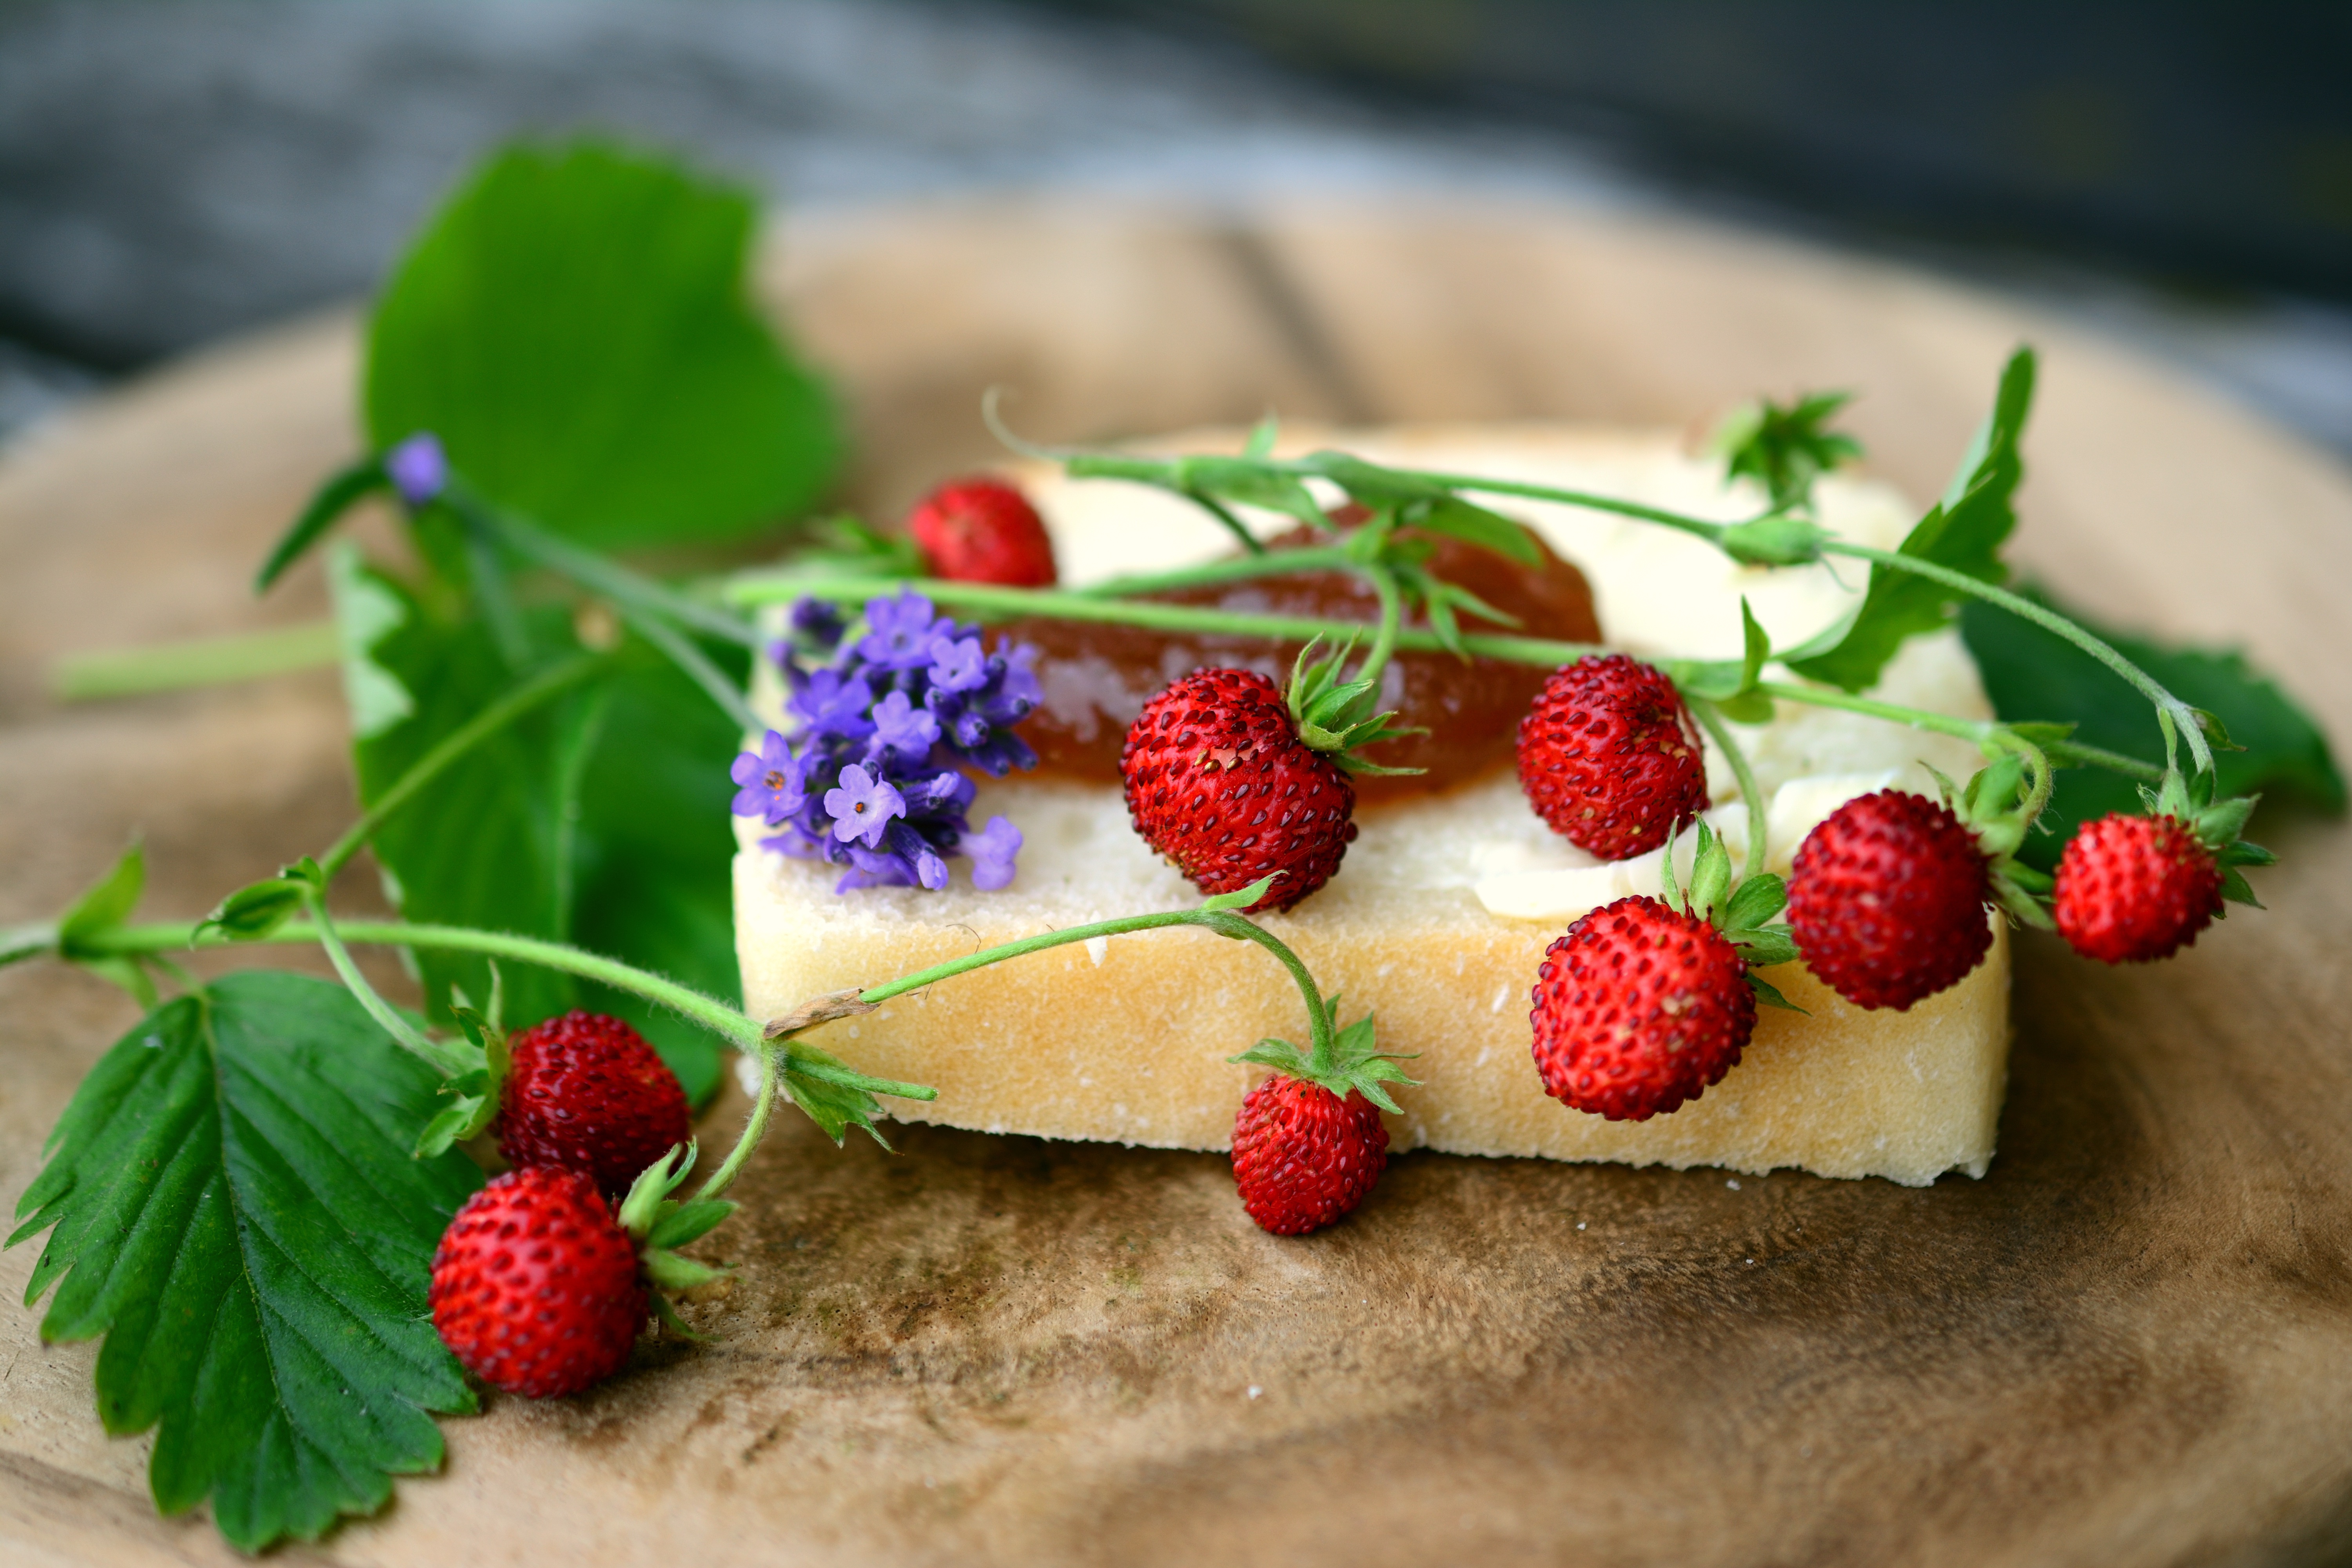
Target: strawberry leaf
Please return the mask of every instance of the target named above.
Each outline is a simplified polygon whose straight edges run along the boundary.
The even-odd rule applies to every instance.
[[[579,942],[730,1001],[740,994],[733,950],[727,767],[740,737],[722,713],[673,665],[645,644],[625,643],[602,673],[523,715],[452,763],[378,828],[372,847],[404,917]],[[353,656],[399,693],[402,715],[367,729],[355,711],[355,755],[362,802],[373,804],[437,743],[531,673],[509,674],[485,622],[354,563],[334,576],[338,618],[373,617],[388,627],[362,645],[352,629]],[[719,1080],[721,1049],[705,1030],[635,996],[545,970],[518,967],[505,973],[505,1014],[522,1027],[576,1005],[627,1018],[669,1062],[692,1100],[706,1099]],[[417,952],[432,1017],[448,1023],[451,988],[483,996],[491,984],[488,961],[471,954]],[[569,616],[549,608],[525,618],[533,645],[562,659],[581,650]],[[710,644],[704,651],[740,675],[744,650]]]
[[[462,1156],[412,1160],[409,1143],[438,1089],[435,1073],[395,1047],[343,987],[279,971],[244,971],[155,1010],[119,1041],[87,1076],[51,1136],[52,1157],[19,1203],[12,1244],[50,1231],[26,1295],[28,1305],[56,1288],[41,1332],[51,1342],[106,1337],[96,1369],[98,1412],[110,1434],[157,1430],[150,1479],[158,1508],[172,1515],[210,1497],[217,1528],[235,1546],[254,1552],[284,1536],[314,1539],[343,1515],[373,1511],[390,1498],[390,1476],[437,1468],[444,1447],[431,1413],[471,1411],[475,1397],[432,1328],[425,1303],[430,1258],[442,1229],[481,1176]]]
[[[694,177],[675,163],[608,146],[582,142],[562,147],[514,147],[489,160],[429,224],[386,287],[372,321],[364,386],[367,432],[379,450],[423,430],[438,436],[453,466],[487,497],[580,542],[609,547],[737,536],[803,509],[823,491],[843,451],[839,417],[822,381],[791,358],[754,308],[746,273],[759,211],[751,192]]]
[[[2017,447],[2032,399],[2036,363],[2031,350],[2020,349],[2003,371],[1992,413],[1981,427],[1944,499],[1912,530],[1898,552],[1998,585],[2009,574],[1999,552],[2016,524],[2011,500],[2023,472]],[[1893,567],[1873,566],[1863,601],[1843,622],[1782,656],[1788,667],[1801,676],[1856,692],[1871,687],[1906,638],[1946,626],[1959,594],[1945,584]]]

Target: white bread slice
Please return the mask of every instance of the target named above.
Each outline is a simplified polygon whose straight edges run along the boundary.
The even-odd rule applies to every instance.
[[[1952,1168],[1981,1175],[1992,1153],[2009,1042],[2007,941],[1961,984],[1904,1013],[1855,1009],[1792,964],[1769,976],[1805,1015],[1766,1009],[1743,1062],[1695,1103],[1637,1124],[1570,1110],[1543,1094],[1529,1056],[1528,994],[1543,950],[1583,910],[1660,884],[1659,856],[1603,867],[1545,829],[1507,773],[1447,794],[1359,812],[1361,833],[1334,881],[1289,914],[1263,917],[1353,1016],[1375,1010],[1383,1048],[1414,1055],[1402,1115],[1388,1118],[1394,1148],[1766,1171],[1779,1166],[1923,1184]],[[1290,980],[1263,951],[1192,930],[1144,932],[1045,952],[962,976],[811,1037],[864,1071],[937,1086],[936,1102],[889,1101],[893,1114],[981,1130],[1198,1149],[1228,1148],[1234,1109],[1263,1070],[1224,1061],[1268,1034],[1304,1044],[1305,1012]],[[1049,928],[1196,903],[1201,895],[1136,838],[1116,788],[1018,780],[983,785],[971,818],[1008,816],[1027,840],[1011,889],[831,892],[837,869],[760,850],[746,823],[735,870],[738,944],[747,1007],[757,1016]],[[1792,643],[1843,614],[1852,593],[1821,569],[1742,570],[1704,545],[1661,529],[1535,503],[1503,501],[1592,579],[1605,637],[1640,654],[1737,655],[1742,594],[1780,644]],[[1381,461],[1559,483],[1720,516],[1751,515],[1756,500],[1661,435],[1522,426],[1293,433],[1286,447],[1339,445]],[[1890,784],[1927,790],[1924,763],[1958,776],[1978,764],[1969,745],[1846,714],[1784,704],[1780,719],[1743,735],[1769,804],[1769,860],[1783,872],[1804,832],[1844,799]],[[1183,503],[1128,484],[1069,482],[1041,468],[1017,473],[1048,520],[1067,582],[1214,555],[1223,532]],[[1877,690],[1891,700],[1975,718],[1989,712],[1968,655],[1948,632],[1906,645]],[[1916,514],[1884,486],[1833,478],[1820,491],[1824,521],[1852,539],[1891,547]],[[1744,854],[1747,816],[1727,767],[1710,756],[1711,822]],[[1192,450],[1232,449],[1233,433],[1203,433],[1168,443]]]

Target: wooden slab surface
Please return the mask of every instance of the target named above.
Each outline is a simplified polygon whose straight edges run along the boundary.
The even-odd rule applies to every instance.
[[[2256,824],[2287,865],[2259,879],[2270,912],[2238,915],[2175,964],[2117,973],[2030,933],[2019,942],[2014,1074],[1991,1173],[1929,1187],[1405,1156],[1351,1223],[1305,1241],[1269,1238],[1246,1222],[1222,1159],[905,1128],[899,1157],[832,1148],[794,1118],[754,1162],[730,1242],[740,1285],[699,1315],[709,1346],[645,1345],[629,1373],[584,1398],[450,1421],[446,1472],[402,1483],[392,1509],[284,1560],[366,1563],[2274,1563],[2352,1562],[2352,838],[2335,825],[2273,812]],[[1003,203],[877,213],[795,228],[772,282],[852,400],[861,451],[848,500],[887,513],[950,468],[988,457],[978,394],[1006,382],[1015,425],[1042,439],[1099,437],[1281,412],[1342,420],[1545,416],[1693,426],[1753,392],[1847,385],[1879,471],[1932,495],[1982,410],[2000,356],[2022,335],[2045,351],[2019,554],[2088,608],[2166,633],[2241,642],[2352,738],[2352,668],[2340,655],[2352,570],[2352,480],[2335,464],[2138,359],[1909,274],[1723,233],[1503,207],[1334,209],[1238,217]],[[42,666],[58,651],[221,632],[320,612],[314,573],[256,605],[249,570],[316,476],[352,449],[352,320],[337,314],[203,354],[78,416],[0,460],[0,922],[50,915],[143,831],[158,916],[200,913],[225,890],[331,838],[352,810],[338,693],[324,675],[76,710],[47,701]],[[22,1563],[204,1563],[230,1557],[202,1520],[157,1521],[145,1499],[146,1442],[106,1439],[91,1409],[92,1346],[44,1348],[30,1312],[0,1311],[0,1554]],[[98,983],[39,963],[0,972],[0,1193],[19,1193],[72,1083],[133,1014]],[[0,1258],[0,1291],[21,1294],[30,1247]],[[705,1123],[724,1135],[742,1112],[731,1097]]]

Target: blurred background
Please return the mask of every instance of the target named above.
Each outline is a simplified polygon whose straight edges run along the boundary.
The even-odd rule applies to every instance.
[[[516,132],[603,127],[682,147],[801,209],[1047,187],[1215,204],[1429,189],[1686,215],[1897,258],[2072,316],[2153,352],[2348,457],[2352,436],[2352,5],[1870,4],[1856,0],[0,0],[0,443],[139,368],[215,337],[365,291],[412,227],[480,149]]]

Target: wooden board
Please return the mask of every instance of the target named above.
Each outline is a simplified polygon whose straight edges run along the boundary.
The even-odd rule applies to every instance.
[[[703,1316],[709,1346],[646,1345],[629,1373],[585,1398],[450,1421],[446,1472],[402,1483],[393,1508],[287,1560],[350,1563],[2262,1563],[2352,1561],[2352,838],[2335,825],[2274,812],[2257,824],[2287,863],[2259,879],[2270,912],[2238,915],[2172,965],[2117,973],[2030,933],[2019,942],[2014,1075],[1991,1173],[1928,1187],[1406,1156],[1349,1225],[1302,1241],[1254,1230],[1218,1158],[907,1128],[900,1157],[833,1149],[796,1120],[754,1162],[731,1244],[741,1283]],[[848,500],[886,513],[948,468],[986,458],[978,394],[1008,383],[1018,428],[1067,440],[1286,413],[1343,420],[1537,416],[1694,425],[1754,391],[1848,385],[1877,468],[1920,495],[1937,489],[2018,337],[2046,353],[2020,555],[2092,610],[2167,633],[2242,642],[2352,737],[2352,667],[2336,656],[2352,562],[2352,480],[2331,462],[2130,355],[1907,273],[1717,232],[1510,208],[1328,209],[1222,220],[1089,204],[882,211],[796,230],[772,279],[806,343],[842,376],[861,443]],[[0,922],[52,914],[138,831],[156,868],[152,912],[185,915],[336,832],[351,809],[336,689],[326,676],[70,710],[41,696],[42,662],[59,650],[212,633],[319,613],[315,574],[257,606],[245,592],[252,564],[315,477],[351,448],[352,319],[340,314],[229,346],[148,380],[8,455],[0,476]],[[20,1562],[225,1562],[201,1521],[157,1521],[143,1497],[147,1442],[102,1436],[89,1392],[93,1347],[42,1347],[29,1312],[0,1310],[0,1538]],[[71,1084],[132,1013],[94,981],[37,964],[0,972],[0,1191],[20,1192]],[[0,1258],[12,1301],[33,1257]]]

